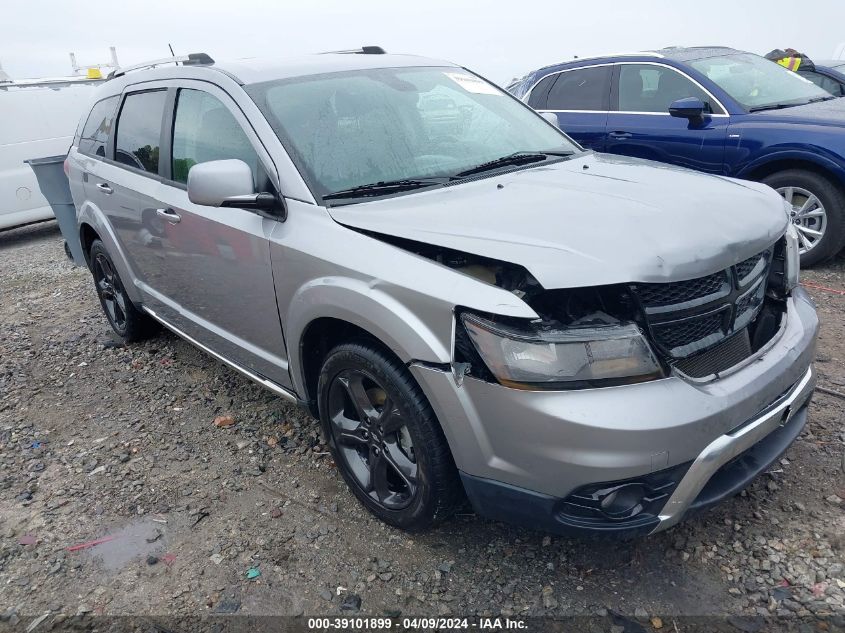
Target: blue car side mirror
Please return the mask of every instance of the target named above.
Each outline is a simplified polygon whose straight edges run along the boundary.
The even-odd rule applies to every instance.
[[[701,120],[708,108],[706,104],[700,99],[696,97],[689,97],[675,100],[669,107],[669,112],[672,117],[685,118],[692,120]]]

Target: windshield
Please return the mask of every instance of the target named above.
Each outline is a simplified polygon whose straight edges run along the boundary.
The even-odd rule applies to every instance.
[[[572,153],[579,150],[567,137],[497,87],[460,68],[414,67],[348,71],[254,84],[245,88],[269,121],[317,195],[322,196],[378,183],[426,179],[425,184],[441,176],[444,180],[488,162],[517,153],[544,152]]]
[[[726,56],[720,56],[692,61],[690,65],[704,74],[748,110],[764,109],[806,104],[818,99],[829,98],[830,94],[818,87],[810,81],[765,58],[746,53]]]

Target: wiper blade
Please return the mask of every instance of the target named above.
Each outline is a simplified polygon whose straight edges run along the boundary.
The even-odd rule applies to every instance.
[[[517,152],[479,165],[451,176],[438,178],[403,179],[392,181],[381,181],[358,186],[329,193],[322,196],[324,200],[365,197],[383,195],[444,184],[450,181],[458,180],[462,177],[490,170],[501,166],[525,164],[545,160],[552,156],[570,156],[576,152],[568,150],[544,150],[535,152]]]
[[[403,179],[392,181],[382,181],[358,186],[326,194],[321,197],[325,200],[364,197],[384,195],[436,185],[443,184],[444,179]]]
[[[749,108],[749,112],[754,112],[766,110],[781,109],[798,106],[807,105],[813,103],[825,101],[836,98],[835,96],[831,95],[829,96],[823,96],[812,98],[802,102],[778,103],[763,105]]]
[[[787,103],[789,104],[781,103],[776,103],[774,104],[770,104],[753,107],[749,108],[748,112],[756,112],[761,111],[778,109],[782,109],[802,104]]]
[[[514,165],[519,165],[542,161],[547,159],[551,156],[568,156],[573,154],[574,152],[566,150],[551,150],[549,151],[527,152],[518,152],[489,161],[455,174],[452,178],[461,178],[505,166]]]

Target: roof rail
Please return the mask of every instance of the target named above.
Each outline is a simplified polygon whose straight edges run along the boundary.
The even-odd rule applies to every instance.
[[[176,64],[181,63],[184,65],[209,65],[215,62],[207,53],[192,53],[185,56],[177,56],[159,59],[119,68],[109,74],[107,79],[110,79],[122,76],[129,72],[138,70],[155,68],[160,65],[172,63]]]
[[[612,53],[582,57],[576,56],[572,59],[549,64],[531,72],[537,72],[565,64],[587,61],[600,60],[611,57],[645,57],[664,58],[664,55],[656,51],[641,51],[639,52],[634,52]]]
[[[344,50],[328,51],[322,54],[386,54],[386,51],[380,46],[362,46],[361,48]]]

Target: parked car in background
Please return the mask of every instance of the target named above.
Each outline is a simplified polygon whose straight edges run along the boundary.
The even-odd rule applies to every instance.
[[[511,92],[539,111],[555,113],[561,128],[585,147],[604,152],[651,159],[712,173],[758,181],[772,186],[790,203],[801,246],[802,263],[808,266],[834,256],[845,246],[845,99],[838,98],[796,74],[760,56],[728,48],[671,48],[658,51],[575,60],[541,68],[511,85]]]
[[[47,201],[41,194],[34,174],[25,160],[66,154],[71,144],[76,126],[83,111],[90,103],[95,87],[100,81],[81,76],[37,79],[12,80],[0,72],[0,157],[0,229],[53,218],[53,212]]]
[[[669,528],[688,514],[736,494],[783,452],[804,427],[815,378],[812,366],[819,320],[798,280],[798,241],[783,200],[768,187],[637,160],[585,152],[519,100],[465,69],[446,62],[367,49],[358,54],[326,54],[286,61],[216,63],[203,54],[177,60],[188,64],[122,70],[100,88],[66,159],[78,220],[78,234],[106,317],[127,342],[142,337],[155,320],[282,397],[298,402],[319,419],[337,467],[360,502],[383,521],[419,531],[447,518],[467,497],[480,514],[561,533],[647,534]]]
[[[800,52],[793,48],[773,50],[764,57],[811,81],[824,90],[837,97],[845,95],[845,60],[816,63],[805,54]]]
[[[812,70],[799,68],[797,72],[801,76],[811,81],[834,96],[845,96],[845,60],[820,61],[815,63]]]

